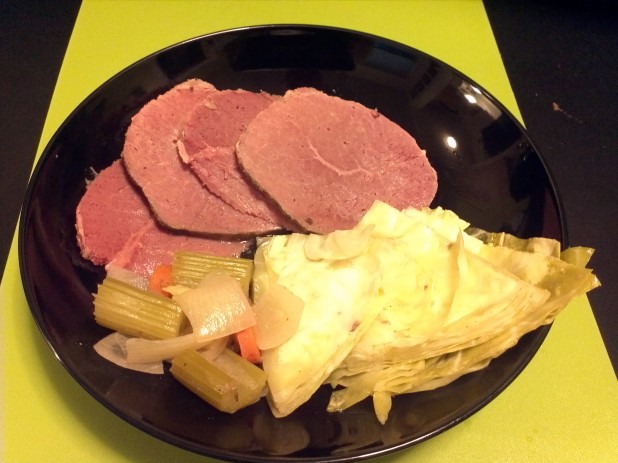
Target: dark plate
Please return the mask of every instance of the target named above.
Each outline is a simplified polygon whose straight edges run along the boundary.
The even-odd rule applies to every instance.
[[[213,410],[169,376],[152,376],[121,369],[96,356],[91,346],[108,332],[93,322],[91,294],[104,273],[80,258],[75,238],[75,209],[92,169],[100,170],[119,157],[129,120],[144,103],[177,83],[195,76],[211,82],[220,89],[235,88],[282,93],[291,87],[309,86],[374,107],[409,131],[426,150],[439,175],[439,190],[434,204],[452,209],[475,226],[493,231],[507,231],[522,237],[541,235],[565,241],[559,203],[545,166],[522,127],[496,100],[468,78],[442,62],[407,46],[367,34],[321,27],[269,26],[227,31],[196,38],[155,53],[119,73],[91,94],[64,122],[42,154],[28,188],[19,229],[19,253],[22,278],[31,311],[46,341],[67,370],[92,396],[129,423],[169,443],[202,454],[231,461],[356,461],[401,449],[430,438],[467,418],[497,396],[522,371],[542,342],[548,330],[547,326],[525,336],[516,346],[482,370],[435,391],[396,397],[386,426],[379,426],[368,400],[341,414],[328,414],[325,410],[329,391],[324,388],[290,418],[274,419],[264,401],[231,416]]]

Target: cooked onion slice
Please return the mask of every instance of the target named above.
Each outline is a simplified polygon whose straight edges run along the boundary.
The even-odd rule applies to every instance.
[[[213,360],[219,356],[226,348],[229,342],[229,338],[228,336],[220,338],[210,342],[203,347],[198,350],[198,353],[208,360]]]
[[[255,325],[256,319],[252,308],[239,282],[231,276],[221,273],[210,273],[202,280],[196,288],[192,288],[173,297],[174,301],[181,307],[191,324],[193,331],[197,336],[212,339],[229,335]]]
[[[132,362],[146,362],[170,359],[186,350],[197,350],[218,339],[223,338],[256,324],[256,319],[253,310],[238,281],[228,275],[220,273],[210,273],[196,288],[192,288],[174,296],[173,300],[179,305],[189,320],[193,329],[192,333],[164,340],[152,340],[137,338],[127,340],[126,347],[128,360]]]
[[[142,338],[131,338],[126,340],[126,352],[128,361],[134,363],[143,363],[173,359],[173,357],[186,350],[195,350],[201,348],[213,340],[211,339],[201,339],[196,335],[192,333],[186,335],[160,340],[154,340]]]
[[[163,362],[159,361],[140,363],[129,362],[126,353],[126,343],[129,338],[119,332],[115,332],[98,341],[94,346],[94,349],[100,356],[113,363],[121,367],[150,374],[164,374]]]
[[[257,343],[260,350],[270,349],[279,346],[292,337],[298,328],[304,305],[303,301],[284,287],[275,283],[269,287],[263,294],[259,301],[253,307],[257,321],[255,329]]]

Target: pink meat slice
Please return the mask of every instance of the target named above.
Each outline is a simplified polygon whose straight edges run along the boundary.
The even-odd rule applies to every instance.
[[[437,192],[437,177],[424,152],[407,132],[384,116],[358,103],[327,95],[315,89],[302,88],[289,91],[279,100],[257,115],[240,137],[237,147],[237,157],[241,167],[257,186],[279,204],[283,211],[311,232],[323,233],[353,227],[376,199],[400,209],[411,207],[421,208],[430,204]]]
[[[82,256],[97,265],[106,265],[123,247],[130,237],[136,233],[146,224],[152,220],[151,215],[141,196],[136,192],[127,175],[121,161],[117,160],[108,167],[100,172],[89,184],[76,209],[76,222],[77,240]]]
[[[226,241],[175,233],[163,229],[155,220],[152,220],[131,237],[111,261],[109,265],[116,265],[144,276],[150,276],[158,264],[172,264],[174,253],[178,251],[184,251],[197,252],[226,257],[238,257],[250,244],[246,241]]]
[[[290,228],[290,221],[265,195],[246,179],[237,162],[235,148],[241,133],[255,116],[270,105],[277,97],[264,93],[257,93],[244,90],[222,90],[208,95],[203,103],[194,108],[185,125],[178,143],[178,149],[181,159],[190,166],[205,187],[232,207],[243,213],[253,215],[271,223],[276,227]]]
[[[256,216],[240,213],[204,187],[188,166],[184,164],[178,155],[176,144],[182,128],[195,107],[203,103],[204,99],[217,90],[210,84],[197,79],[191,79],[180,84],[146,104],[133,118],[127,131],[122,155],[129,175],[142,190],[156,218],[163,224],[173,229],[220,236],[240,236],[262,234],[273,230],[273,224]]]
[[[107,168],[101,171],[89,185],[76,210],[77,241],[83,257],[98,265],[114,264],[148,277],[156,265],[172,262],[174,252],[182,250],[200,252],[223,256],[238,256],[249,246],[247,241],[226,241],[179,234],[160,225],[151,214],[147,203],[139,191],[132,183],[121,160],[117,160]]]

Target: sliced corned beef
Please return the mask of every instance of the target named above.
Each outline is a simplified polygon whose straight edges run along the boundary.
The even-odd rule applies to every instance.
[[[131,183],[122,164],[122,160],[118,160],[102,171],[88,184],[87,188],[76,209],[76,222],[77,240],[82,256],[97,265],[105,265],[121,250],[129,238],[138,231],[147,223],[152,220],[148,208]]]
[[[109,264],[116,265],[141,275],[150,276],[157,264],[171,264],[175,251],[189,251],[221,256],[238,257],[250,244],[246,241],[226,241],[175,233],[163,229],[155,220],[152,220],[136,233],[126,242],[124,247],[115,255]]]
[[[252,215],[240,213],[205,188],[187,165],[183,163],[178,154],[176,145],[180,132],[188,117],[196,106],[201,104],[209,94],[216,91],[211,84],[195,79],[191,79],[178,85],[148,103],[134,116],[126,134],[124,147],[122,155],[129,175],[142,190],[157,219],[170,228],[212,235],[233,236],[260,234],[273,230],[273,224]]]
[[[171,263],[174,251],[182,250],[193,251],[225,256],[238,256],[249,245],[245,241],[222,241],[200,237],[181,235],[162,227],[153,217],[146,202],[139,191],[132,183],[126,172],[122,160],[117,160],[107,168],[101,171],[89,185],[76,210],[76,221],[77,239],[83,257],[98,265],[105,265],[111,262],[117,265],[145,276],[149,275],[155,265],[162,263]]]
[[[210,93],[202,104],[196,105],[185,124],[178,142],[178,149],[181,159],[190,166],[206,188],[225,202],[240,212],[256,216],[273,224],[273,228],[290,228],[289,220],[268,198],[246,179],[239,167],[236,159],[235,148],[241,133],[245,130],[246,126],[257,114],[270,105],[275,98],[267,93],[257,93],[244,90],[224,90]]]
[[[241,136],[237,148],[237,157],[243,171],[290,216],[309,231],[321,233],[353,227],[377,198],[397,208],[422,207],[430,204],[437,190],[437,174],[429,163],[425,153],[408,133],[384,116],[358,103],[331,96],[314,89],[304,88],[290,91],[256,116]]]

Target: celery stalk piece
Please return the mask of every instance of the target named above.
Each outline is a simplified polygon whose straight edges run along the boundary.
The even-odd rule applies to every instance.
[[[266,382],[266,376],[265,372],[228,349],[224,349],[221,355],[212,360],[206,358],[196,351],[192,350],[186,351],[173,358],[170,371],[176,379],[201,398],[219,410],[228,413],[233,413],[258,401],[263,394]]]
[[[182,285],[190,287],[195,287],[209,273],[216,271],[223,272],[233,277],[239,281],[247,296],[249,293],[249,288],[253,273],[253,260],[244,258],[228,257],[223,257],[194,252],[180,251],[174,254],[172,269],[172,280],[175,285]]]
[[[149,339],[164,339],[177,336],[186,322],[186,318],[180,307],[172,300],[149,291],[143,290],[107,276],[98,287],[98,291],[94,296],[94,316],[97,323],[103,326],[130,336],[141,337]]]
[[[232,413],[238,410],[238,394],[237,389],[234,384],[226,373],[218,368],[210,361],[201,356],[197,351],[185,351],[173,359],[170,371],[173,376],[191,391],[216,408],[227,413]]]
[[[226,348],[222,353],[214,359],[214,363],[236,381],[238,382],[239,391],[242,399],[249,404],[253,403],[258,400],[263,394],[266,383],[266,373],[259,367],[245,359],[230,349]]]

